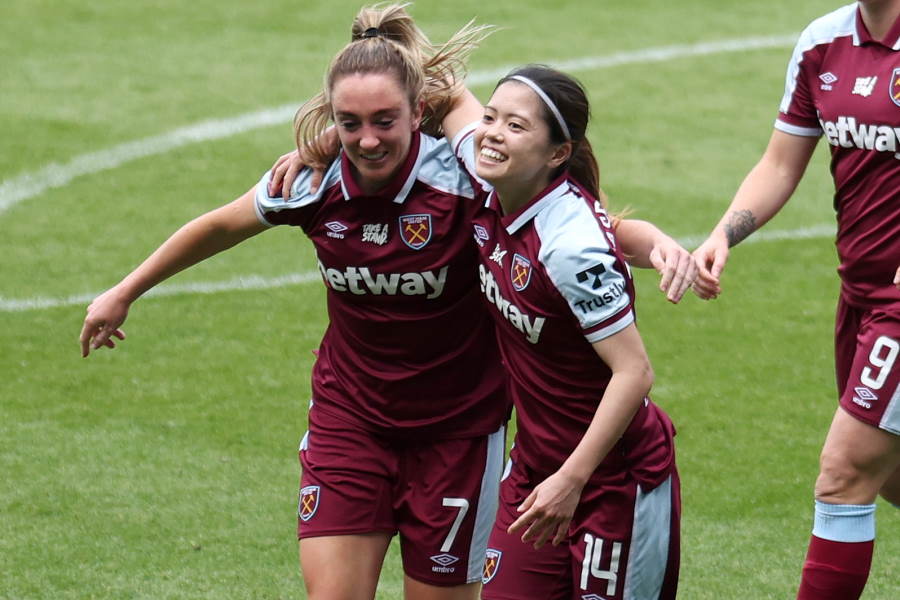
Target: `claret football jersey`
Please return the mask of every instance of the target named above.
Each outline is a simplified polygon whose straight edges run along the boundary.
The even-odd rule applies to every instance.
[[[459,164],[447,142],[415,132],[408,159],[393,182],[374,196],[365,195],[356,183],[349,160],[342,154],[328,168],[319,192],[310,194],[310,171],[302,172],[294,183],[289,200],[267,196],[268,172],[257,187],[256,207],[260,221],[268,225],[288,224],[300,227],[313,242],[322,279],[326,287],[329,322],[313,371],[312,389],[315,406],[377,432],[412,437],[469,437],[495,432],[508,414],[498,353],[490,321],[480,301],[477,284],[477,259],[469,222],[476,207],[469,178]]]
[[[550,473],[557,469],[577,445],[592,420],[612,374],[591,345],[623,330],[634,322],[634,288],[629,269],[619,250],[605,209],[564,173],[524,207],[504,216],[495,193],[475,179],[476,194],[484,204],[472,222],[471,233],[479,250],[479,289],[494,320],[502,358],[509,377],[509,394],[515,404],[518,426],[516,441],[517,455],[539,473]],[[597,471],[617,472],[640,463],[633,474],[640,480],[655,484],[667,475],[672,461],[670,420],[647,397],[623,437]],[[462,131],[453,142],[457,153],[474,174],[473,127]]]
[[[831,169],[835,186],[834,202],[838,224],[837,244],[843,295],[849,303],[862,306],[891,305],[900,309],[900,292],[891,282],[900,262],[900,19],[895,23],[882,42],[874,40],[865,27],[855,2],[816,20],[801,33],[787,70],[786,86],[775,128],[790,134],[805,136],[824,136],[831,149]]]

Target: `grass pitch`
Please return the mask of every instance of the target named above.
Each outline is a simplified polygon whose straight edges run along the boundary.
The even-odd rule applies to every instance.
[[[354,2],[146,2],[11,0],[1,9],[0,180],[0,474],[0,598],[303,598],[294,537],[297,476],[296,445],[304,430],[312,353],[326,325],[322,286],[315,282],[280,286],[278,278],[314,270],[312,248],[298,232],[276,229],[172,279],[171,295],[141,299],[133,308],[121,347],[81,360],[77,340],[87,298],[114,284],[183,222],[244,192],[292,142],[288,116],[270,126],[252,125],[234,136],[221,133],[235,117],[297,103],[316,91],[328,59],[346,42]],[[637,272],[639,324],[658,376],[653,396],[676,420],[684,499],[682,597],[693,600],[792,598],[809,535],[817,456],[835,405],[830,333],[838,286],[832,240],[821,236],[744,244],[732,253],[721,299],[705,304],[692,297],[673,308],[656,291],[653,273]],[[593,103],[592,138],[614,210],[627,206],[677,236],[692,237],[707,233],[766,144],[780,97],[790,43],[765,48],[685,57],[670,49],[668,59],[571,70],[588,87]],[[503,26],[472,58],[473,74],[528,62],[559,63],[709,42],[791,35],[838,3],[712,0],[494,3],[420,1],[411,11],[428,33],[440,41],[472,17]],[[803,184],[787,208],[766,228],[798,234],[833,224],[826,153],[820,147]],[[900,514],[880,501],[876,554],[866,600],[900,598]],[[396,548],[391,548],[378,597],[398,598],[403,583]],[[163,149],[174,131],[198,123],[220,136]],[[270,282],[264,289],[191,292],[242,277]],[[129,141],[146,151],[143,158],[123,160]],[[493,86],[481,84],[474,90],[484,100]]]

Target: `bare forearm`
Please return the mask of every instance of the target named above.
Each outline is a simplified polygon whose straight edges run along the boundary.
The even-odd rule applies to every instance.
[[[652,384],[652,374],[648,364],[646,369],[615,373],[611,379],[589,426],[578,445],[559,470],[569,474],[583,484],[587,481],[628,427]]]
[[[181,271],[235,245],[265,229],[253,216],[247,214],[252,198],[245,195],[236,201],[197,218],[183,226],[150,255],[144,262],[121,281],[116,287],[124,300],[132,302],[154,286]]]
[[[667,237],[659,228],[647,221],[632,219],[623,219],[618,224],[615,232],[622,251],[631,265],[640,268],[654,268],[649,255],[660,238]]]
[[[722,235],[730,248],[739,243],[770,220],[784,205],[792,195],[802,177],[817,142],[817,138],[797,136],[775,130],[764,154],[744,179],[728,209],[714,230],[712,235]]]

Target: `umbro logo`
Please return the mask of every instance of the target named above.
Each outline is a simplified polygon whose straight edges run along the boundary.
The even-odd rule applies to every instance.
[[[432,561],[442,566],[448,566],[458,561],[460,559],[457,557],[446,553],[429,557]]]
[[[488,240],[490,236],[485,228],[478,224],[474,224],[474,238],[476,242],[480,247],[484,247],[484,242]]]
[[[331,221],[324,224],[324,225],[329,231],[325,234],[329,237],[340,239],[344,239],[344,235],[343,232],[347,230],[349,227],[339,221]]]
[[[823,82],[820,86],[821,90],[830,91],[833,89],[832,83],[833,84],[839,79],[836,75],[830,72],[826,72],[819,75],[819,79]]]
[[[853,390],[859,398],[863,400],[872,401],[879,399],[869,388],[865,387],[857,387]]]

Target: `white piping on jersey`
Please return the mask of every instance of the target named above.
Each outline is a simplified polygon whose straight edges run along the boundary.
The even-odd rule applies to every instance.
[[[456,158],[446,141],[435,139],[420,133],[419,150],[412,168],[407,179],[393,201],[399,204],[403,203],[417,180],[439,191],[471,199],[474,193],[467,175],[461,171]],[[342,175],[341,165],[343,149],[337,158],[333,161],[326,172],[316,194],[310,194],[312,170],[306,169],[302,170],[292,185],[290,198],[286,201],[279,197],[268,197],[267,185],[271,176],[271,171],[267,172],[257,186],[254,206],[259,220],[265,225],[272,226],[265,218],[265,213],[295,209],[319,202],[326,190],[339,183],[345,200],[350,200],[350,195]]]
[[[838,9],[813,21],[801,34],[797,42],[788,66],[785,83],[785,92],[781,102],[779,110],[783,113],[788,113],[797,85],[797,78],[800,72],[800,64],[803,60],[806,52],[819,45],[831,42],[837,38],[852,35],[854,45],[858,47],[859,41],[856,25],[856,2]]]
[[[470,199],[475,196],[467,175],[461,172],[455,156],[448,142],[443,139],[439,140],[426,135],[420,132],[418,152],[413,166],[404,184],[393,200],[394,203],[400,204],[404,203],[416,181],[420,181],[432,188],[446,193]],[[345,200],[349,200],[350,196],[342,178],[341,180],[342,192]]]
[[[265,217],[265,213],[294,209],[312,204],[319,201],[325,191],[336,183],[340,177],[340,158],[331,164],[324,175],[320,186],[315,194],[310,194],[312,171],[306,168],[300,172],[291,187],[291,196],[286,202],[281,196],[275,197],[268,196],[268,184],[271,179],[271,170],[265,173],[256,188],[254,207],[258,220],[265,226],[274,227]]]
[[[565,181],[549,192],[542,198],[530,206],[525,210],[511,223],[505,228],[509,234],[513,234],[542,211],[549,205],[555,202],[560,198],[569,193],[571,188],[569,182]],[[493,191],[491,195],[496,194]]]
[[[774,125],[775,128],[786,133],[793,135],[805,137],[818,137],[822,135],[822,129],[818,128],[809,128],[793,125],[776,118]]]

